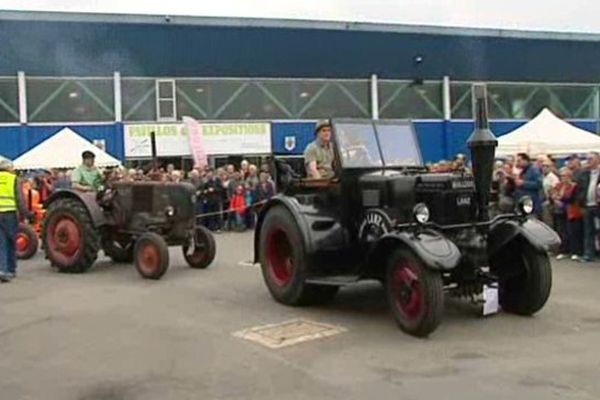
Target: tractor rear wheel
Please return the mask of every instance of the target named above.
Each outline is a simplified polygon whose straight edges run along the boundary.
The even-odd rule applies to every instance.
[[[111,258],[112,261],[116,263],[132,263],[134,256],[133,257],[134,250],[134,243],[130,242],[124,245],[121,243],[110,238],[106,238],[102,240],[102,247],[104,252],[107,257]]]
[[[169,253],[167,244],[163,238],[156,233],[148,232],[139,237],[135,244],[134,253],[134,260],[137,271],[144,278],[158,280],[165,274],[169,266]]]
[[[513,246],[509,245],[498,255],[492,263],[492,269],[499,277],[499,302],[503,310],[520,315],[532,315],[543,308],[550,295],[552,284],[552,274],[551,265],[547,254],[538,251],[529,244],[523,241],[515,241]],[[510,274],[503,274],[503,267],[510,270]]]
[[[435,330],[441,321],[444,308],[444,297],[442,277],[440,273],[431,270],[426,266],[410,251],[406,249],[398,249],[391,254],[388,263],[385,286],[388,302],[393,316],[400,328],[407,333],[419,337],[425,337]]]
[[[38,249],[39,245],[39,241],[38,236],[34,229],[30,226],[23,223],[19,223],[18,229],[15,242],[16,248],[16,254],[18,259],[24,260],[29,259],[35,255]]]
[[[94,226],[86,208],[78,199],[62,198],[51,203],[47,212],[42,229],[42,241],[46,256],[54,267],[57,267],[60,272],[73,273],[82,273],[89,269],[96,260],[100,246],[100,236],[98,231]]]
[[[216,253],[216,244],[212,232],[203,226],[198,226],[195,231],[193,241],[194,239],[193,247],[188,244],[184,244],[182,248],[184,257],[189,266],[196,269],[205,269],[211,264],[215,257]]]
[[[294,219],[288,210],[281,206],[276,206],[268,210],[263,222],[259,238],[261,271],[268,289],[275,300],[286,305],[297,305],[320,304],[331,301],[339,290],[338,286],[315,285],[306,283],[308,268],[305,256],[305,250],[300,231]]]

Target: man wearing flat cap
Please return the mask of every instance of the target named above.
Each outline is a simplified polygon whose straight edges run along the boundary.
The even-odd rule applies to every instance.
[[[95,160],[95,154],[90,151],[84,151],[82,154],[82,164],[74,170],[71,177],[72,187],[77,190],[85,192],[93,191],[97,191],[104,181],[102,175],[98,169],[94,164]]]
[[[10,282],[16,275],[17,264],[15,242],[19,224],[17,211],[27,218],[31,218],[32,213],[27,208],[23,201],[22,188],[18,179],[14,172],[12,162],[3,159],[0,163],[0,282]]]
[[[317,179],[331,179],[335,175],[333,167],[334,156],[333,147],[331,140],[331,123],[327,120],[323,120],[318,122],[315,129],[316,139],[308,145],[304,153],[304,159],[308,178]]]

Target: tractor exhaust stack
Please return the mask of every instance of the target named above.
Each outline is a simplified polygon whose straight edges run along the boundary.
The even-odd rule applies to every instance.
[[[467,142],[471,152],[472,165],[476,191],[477,207],[478,221],[489,221],[489,201],[495,154],[495,149],[498,143],[495,136],[489,128],[486,86],[482,84],[475,84],[473,89],[475,100],[475,129]]]

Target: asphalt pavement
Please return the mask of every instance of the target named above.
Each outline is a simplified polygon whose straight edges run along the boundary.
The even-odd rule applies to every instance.
[[[600,264],[576,264],[569,261],[553,262],[554,286],[548,305],[536,316],[529,318],[500,313],[486,318],[476,316],[473,308],[456,301],[448,301],[443,323],[429,339],[416,339],[398,331],[387,310],[381,285],[368,283],[343,289],[331,305],[296,309],[276,304],[267,293],[259,269],[251,265],[252,233],[217,235],[217,260],[208,270],[192,270],[186,266],[179,248],[171,248],[171,267],[161,281],[142,280],[131,264],[113,264],[103,257],[89,273],[78,275],[61,274],[51,269],[42,254],[20,264],[17,280],[0,286],[0,400],[37,399],[43,400],[296,399],[499,399],[600,399]],[[344,328],[343,333],[274,350],[232,335],[237,331],[261,325],[278,323],[299,318]]]

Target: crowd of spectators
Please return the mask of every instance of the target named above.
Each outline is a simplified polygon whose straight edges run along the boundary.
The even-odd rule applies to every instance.
[[[469,168],[467,166],[467,160],[465,155],[459,152],[451,161],[445,160],[441,160],[435,163],[431,163],[427,165],[428,171],[435,173],[463,172],[469,171]]]
[[[599,185],[600,157],[599,153],[591,152],[584,158],[572,154],[562,163],[548,155],[540,155],[533,159],[527,154],[521,153],[514,157],[508,157],[504,160],[496,162],[493,178],[494,206],[497,212],[511,212],[521,197],[530,196],[534,203],[534,214],[553,228],[561,235],[562,243],[557,259],[570,258],[574,261],[594,261],[598,253],[598,224],[600,196]]]
[[[254,228],[257,207],[275,194],[275,188],[267,163],[259,168],[244,159],[239,166],[231,164],[215,169],[208,167],[196,168],[186,171],[176,169],[173,164],[157,168],[117,168],[104,170],[105,182],[131,181],[189,182],[197,189],[197,214],[208,214],[202,221],[208,228],[216,232],[224,230],[241,231]],[[23,192],[32,209],[41,208],[41,204],[53,190],[71,188],[71,171],[40,171],[24,175]]]
[[[557,259],[570,258],[575,261],[593,261],[598,253],[598,244],[600,192],[600,154],[592,152],[583,158],[573,154],[561,162],[548,155],[540,155],[533,159],[525,152],[496,162],[493,175],[492,192],[492,210],[497,213],[513,212],[521,197],[529,196],[534,202],[534,214],[556,230],[563,240]],[[105,181],[138,181],[189,182],[197,189],[198,198],[196,213],[205,215],[202,222],[213,231],[241,231],[254,228],[258,206],[275,194],[275,186],[270,174],[268,163],[258,167],[245,160],[238,166],[231,164],[215,169],[209,167],[195,168],[188,171],[177,170],[172,163],[163,168],[129,169],[120,168],[105,171]],[[44,172],[26,175],[24,190],[33,209],[41,208],[40,204],[53,190],[70,187],[70,171]],[[427,166],[429,171],[434,173],[465,172],[469,170],[464,154],[459,154],[451,161],[442,161]]]

